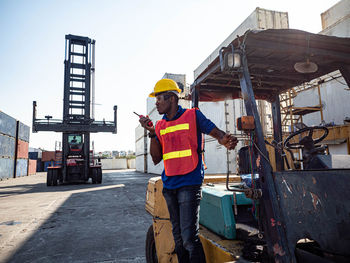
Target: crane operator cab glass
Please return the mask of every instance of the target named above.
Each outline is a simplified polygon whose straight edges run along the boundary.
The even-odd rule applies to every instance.
[[[83,148],[83,144],[82,135],[80,134],[72,134],[68,136],[68,142],[71,155],[72,154],[80,154]]]

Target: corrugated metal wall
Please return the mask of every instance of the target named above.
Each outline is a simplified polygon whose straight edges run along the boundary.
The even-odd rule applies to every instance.
[[[135,145],[136,165],[136,170],[140,172],[147,172],[147,134],[145,129],[139,125],[138,125],[135,130]]]
[[[26,176],[28,173],[28,148],[29,144],[30,128],[26,125],[17,120],[10,116],[0,111],[0,180],[9,178],[13,178],[19,176]]]

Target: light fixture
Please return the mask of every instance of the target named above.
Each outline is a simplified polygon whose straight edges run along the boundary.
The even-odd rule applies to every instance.
[[[311,63],[308,57],[305,62],[299,62],[295,63],[294,68],[297,72],[305,74],[309,73],[313,73],[317,71],[318,69],[318,67],[316,63],[312,62]]]
[[[304,74],[313,73],[317,71],[318,69],[318,67],[316,63],[310,61],[310,39],[308,35],[307,40],[307,50],[306,61],[298,62],[297,61],[294,65],[294,69],[298,72]]]
[[[232,44],[231,45],[232,50],[233,51],[229,50],[225,52],[225,48],[222,48],[219,53],[221,70],[222,71],[230,72],[235,71],[241,67],[241,54],[239,50],[235,50]]]
[[[240,54],[236,53],[226,53],[224,56],[227,67],[232,68],[239,68],[241,64]]]

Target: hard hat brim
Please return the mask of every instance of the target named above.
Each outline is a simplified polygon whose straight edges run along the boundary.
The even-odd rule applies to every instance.
[[[182,92],[181,89],[176,89],[178,90],[168,90],[160,92],[153,92],[149,94],[149,97],[156,97],[158,94],[167,92],[171,92],[177,95],[178,95]]]

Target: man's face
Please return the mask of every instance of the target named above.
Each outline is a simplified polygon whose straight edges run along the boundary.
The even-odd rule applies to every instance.
[[[165,114],[169,112],[171,108],[171,96],[168,95],[170,94],[163,93],[156,96],[156,107],[159,114]]]

